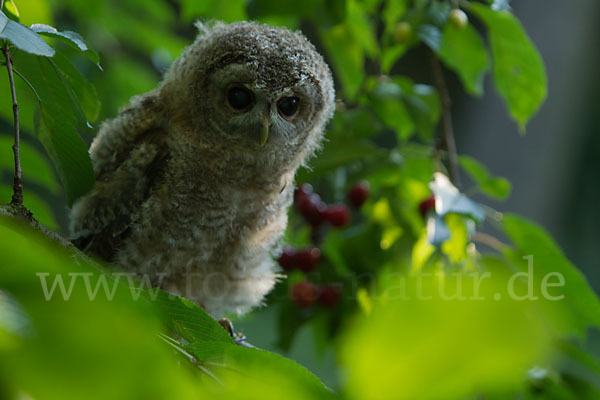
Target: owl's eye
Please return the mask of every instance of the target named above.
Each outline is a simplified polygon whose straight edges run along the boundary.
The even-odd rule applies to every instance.
[[[252,92],[245,88],[240,86],[237,86],[230,88],[227,94],[227,98],[229,103],[234,109],[239,110],[244,110],[250,106],[254,98],[254,96]]]
[[[298,112],[300,101],[299,97],[286,97],[281,100],[278,104],[278,110],[281,115],[285,118],[290,118],[294,116]]]

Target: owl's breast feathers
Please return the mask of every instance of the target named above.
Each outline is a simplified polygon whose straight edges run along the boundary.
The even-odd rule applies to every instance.
[[[172,123],[163,128],[156,123],[143,122],[142,129],[137,130],[131,119],[139,117],[139,106],[147,107],[153,99],[149,96],[104,125],[91,149],[96,175],[96,183],[90,192],[76,203],[71,214],[71,230],[74,243],[85,251],[109,262],[114,262],[131,271],[157,274],[161,269],[180,270],[186,267],[190,258],[202,259],[209,263],[232,264],[231,256],[237,252],[263,253],[261,257],[268,257],[282,235],[287,223],[286,211],[291,202],[291,185],[294,170],[274,175],[259,166],[251,168],[234,157],[220,155],[188,142],[181,123]]]

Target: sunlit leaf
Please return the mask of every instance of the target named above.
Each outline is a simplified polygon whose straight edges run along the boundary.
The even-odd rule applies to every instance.
[[[206,341],[214,341],[226,343],[233,343],[232,339],[222,326],[218,324],[215,320],[194,303],[184,298],[171,295],[163,291],[159,291],[155,299],[151,299],[151,294],[148,292],[144,294],[146,299],[155,304],[160,311],[165,322],[173,331],[189,342]]]
[[[17,22],[19,22],[20,14],[18,10],[14,1],[15,0],[6,0],[3,7],[1,11],[2,11],[11,19]]]
[[[218,342],[199,342],[188,345],[186,349],[196,356],[200,362],[204,361],[207,368],[226,384],[238,386],[247,381],[256,381],[263,385],[274,387],[278,391],[290,385],[296,389],[290,393],[295,398],[304,398],[319,395],[319,398],[332,398],[334,394],[327,390],[322,382],[305,368],[294,362],[279,355],[263,350]],[[300,393],[295,392],[300,388],[302,388]]]
[[[93,50],[88,48],[81,35],[76,32],[70,31],[59,31],[55,28],[51,26],[43,24],[34,24],[30,27],[33,31],[41,35],[57,38],[78,49],[82,52],[101,69],[98,54]]]
[[[18,48],[28,53],[43,56],[52,57],[55,52],[38,34],[20,23],[11,20],[0,10],[0,39],[6,39]]]
[[[464,273],[435,275],[417,274],[412,280],[399,277],[388,285],[399,289],[389,293],[383,287],[380,304],[375,305],[370,315],[361,317],[347,332],[341,355],[342,363],[348,373],[345,380],[347,387],[346,394],[352,399],[465,399],[482,393],[486,396],[501,393],[509,388],[519,389],[527,370],[548,359],[555,333],[548,329],[547,319],[553,314],[541,304],[533,302],[525,303],[512,300],[504,296],[494,297],[496,293],[505,294],[508,277],[500,271],[493,271],[491,277],[474,289],[473,278]]]
[[[415,243],[412,250],[412,260],[411,273],[419,273],[430,258],[434,254],[435,250],[435,246],[430,243],[428,239],[428,233],[427,229],[424,229],[421,235]]]
[[[75,258],[64,250],[19,222],[2,217],[0,221],[0,252],[4,260],[0,265],[0,288],[10,294],[30,320],[31,334],[14,335],[17,345],[6,349],[0,348],[0,358],[3,366],[10,365],[10,369],[0,368],[0,380],[11,388],[35,398],[56,399],[70,399],[81,398],[94,399],[152,397],[166,398],[173,396],[180,398],[202,397],[191,378],[176,367],[176,360],[156,336],[160,324],[152,308],[142,301],[133,301],[129,289],[123,285],[116,285],[111,299],[101,288],[92,302],[85,281],[94,289],[103,275],[96,267]],[[51,288],[56,279],[62,279],[68,301],[57,286],[51,293]],[[108,286],[115,282],[109,280]]]
[[[443,243],[441,247],[442,251],[447,255],[451,263],[457,264],[467,259],[467,255],[466,250],[469,239],[465,218],[457,214],[449,214],[445,216],[444,220],[450,231],[450,238]]]
[[[584,276],[566,257],[549,235],[540,227],[535,224],[515,215],[505,215],[503,219],[504,232],[509,236],[517,248],[517,252],[511,255],[514,262],[520,265],[526,262],[522,257],[531,257],[533,271],[538,280],[544,279],[549,274],[553,274],[552,279],[546,278],[554,286],[548,286],[547,291],[553,298],[562,299],[554,302],[557,307],[566,307],[565,314],[569,316],[573,332],[583,336],[587,326],[600,326],[600,303],[597,295],[591,287]],[[558,284],[562,281],[563,285]]]

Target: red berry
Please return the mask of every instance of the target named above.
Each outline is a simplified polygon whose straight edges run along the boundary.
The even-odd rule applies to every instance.
[[[326,208],[324,215],[325,219],[331,223],[335,227],[341,227],[346,226],[349,222],[350,218],[350,214],[348,208],[343,204],[336,204]]]
[[[319,290],[315,285],[310,282],[306,281],[302,281],[296,283],[291,286],[290,292],[290,296],[293,302],[298,306],[302,308],[307,308],[314,304],[317,299],[319,295]]]
[[[370,187],[369,183],[366,181],[360,181],[351,187],[347,195],[349,203],[356,208],[360,208],[364,204],[367,199],[369,195],[369,191]]]
[[[319,248],[311,248],[296,252],[295,263],[296,267],[305,273],[309,273],[313,271],[316,267],[320,258],[321,254]]]
[[[308,183],[304,183],[296,187],[296,188],[294,192],[294,202],[297,206],[300,201],[300,200],[309,196],[313,193],[313,188],[311,187],[313,186]]]
[[[419,211],[422,217],[425,218],[429,211],[435,209],[435,198],[432,194],[431,196],[424,200],[419,203]]]
[[[279,265],[286,271],[292,270],[296,267],[296,263],[297,253],[295,249],[289,248],[285,248],[279,257],[278,260]]]
[[[338,302],[340,298],[341,294],[341,286],[338,284],[327,284],[322,286],[318,297],[319,303],[325,307],[330,308],[334,307]]]
[[[327,206],[321,199],[319,195],[314,193],[299,200],[298,207],[299,211],[312,226],[319,226],[324,220],[324,213],[326,210]]]

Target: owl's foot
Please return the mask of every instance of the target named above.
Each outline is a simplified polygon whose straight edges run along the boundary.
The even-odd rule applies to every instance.
[[[230,320],[226,318],[221,318],[218,322],[226,331],[232,338],[236,344],[245,347],[254,348],[256,347],[252,345],[246,341],[246,337],[241,332],[235,333],[233,325]]]

